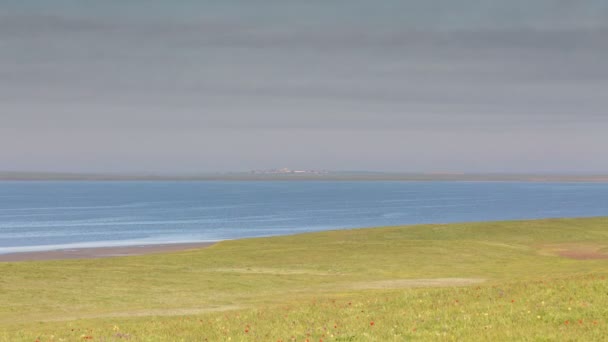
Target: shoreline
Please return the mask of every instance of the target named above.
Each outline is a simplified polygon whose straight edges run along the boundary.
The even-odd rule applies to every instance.
[[[218,243],[216,242],[196,242],[192,243],[171,243],[163,244],[141,245],[102,247],[71,248],[45,251],[19,252],[0,254],[0,262],[42,261],[49,260],[86,259],[108,258],[112,257],[133,256],[158,253],[173,252],[195,249],[206,248]]]
[[[224,239],[224,240],[190,242],[183,242],[151,244],[140,244],[116,246],[84,247],[62,248],[46,250],[0,253],[0,263],[9,262],[34,261],[80,259],[94,259],[115,257],[132,256],[171,252],[176,252],[194,249],[198,249],[210,247],[222,241],[233,240],[231,239]],[[407,227],[441,225],[492,223],[537,221],[558,220],[568,220],[589,219],[608,218],[608,216],[602,215],[598,216],[549,217],[533,218],[523,218],[500,220],[478,221],[429,222],[425,223],[414,223],[384,226],[372,226],[341,228],[337,228],[317,231],[301,232],[290,234],[271,235],[261,236],[249,236],[241,237],[235,240],[258,238],[265,238],[316,233],[335,231],[369,229],[395,227]]]

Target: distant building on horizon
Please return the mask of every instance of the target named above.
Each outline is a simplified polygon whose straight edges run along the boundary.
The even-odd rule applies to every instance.
[[[307,170],[294,170],[287,168],[281,168],[279,169],[254,170],[251,171],[251,174],[262,174],[260,175],[269,174],[312,174],[314,175],[327,174],[330,172],[326,170],[313,170],[315,169]]]

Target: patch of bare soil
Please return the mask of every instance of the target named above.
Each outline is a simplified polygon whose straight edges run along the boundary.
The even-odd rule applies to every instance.
[[[547,245],[541,247],[539,253],[543,255],[551,255],[580,260],[589,260],[608,259],[608,253],[606,250],[606,246],[595,244],[584,244],[567,243],[563,244]]]
[[[608,254],[603,252],[593,251],[587,251],[567,250],[569,251],[564,251],[559,253],[560,256],[569,258],[573,259],[582,260],[605,259],[608,259]]]
[[[484,282],[486,279],[472,278],[432,278],[428,279],[398,279],[379,281],[357,283],[353,284],[353,288],[360,289],[394,289],[405,288],[428,287],[444,287],[465,286],[477,284]]]

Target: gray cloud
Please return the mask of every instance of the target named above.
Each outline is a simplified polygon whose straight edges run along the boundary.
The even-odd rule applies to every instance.
[[[492,171],[576,170],[592,172],[608,169],[598,145],[608,144],[602,130],[607,129],[608,85],[608,4],[602,1],[463,1],[399,1],[299,2],[283,1],[171,4],[165,1],[152,1],[144,8],[141,2],[108,1],[103,5],[62,0],[53,5],[43,3],[27,6],[11,1],[0,9],[0,168],[84,169],[139,170],[146,168],[179,171],[260,167],[295,164],[307,167],[416,170],[445,169]],[[291,146],[289,154],[275,146],[277,139],[307,142],[301,146]],[[428,156],[417,164],[405,161],[422,153]],[[96,156],[96,162],[81,163],[82,155]],[[433,138],[423,144],[412,144],[412,138]],[[551,153],[532,152],[539,145]],[[563,147],[563,136],[572,144]],[[213,166],[202,161],[213,157]],[[450,138],[448,149],[442,137]],[[355,157],[363,150],[365,158]]]

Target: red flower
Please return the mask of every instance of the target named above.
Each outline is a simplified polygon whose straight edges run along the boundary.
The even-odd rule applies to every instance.
[[[566,325],[568,325],[570,323],[569,320],[567,320],[563,323]]]
[[[249,329],[245,329],[244,332],[247,333],[249,332]]]
[[[374,326],[375,323],[373,322],[375,321],[371,321],[370,324],[370,326]]]

